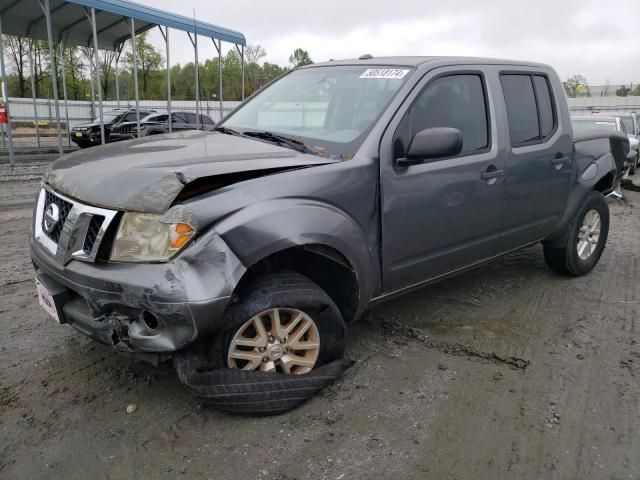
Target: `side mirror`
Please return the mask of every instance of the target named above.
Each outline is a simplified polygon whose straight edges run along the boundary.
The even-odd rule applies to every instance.
[[[397,159],[398,166],[408,166],[423,163],[428,160],[454,156],[460,153],[462,149],[463,143],[462,133],[459,129],[447,127],[435,127],[422,130],[416,133],[411,141],[407,150],[406,157]]]

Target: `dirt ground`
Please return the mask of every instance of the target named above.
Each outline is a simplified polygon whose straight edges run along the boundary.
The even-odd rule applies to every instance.
[[[268,418],[236,417],[204,407],[182,387],[170,365],[135,364],[67,327],[57,325],[38,307],[27,239],[31,208],[38,185],[37,174],[0,182],[0,353],[0,478],[7,479],[367,479],[411,478],[422,479],[640,479],[640,317],[640,193],[628,192],[626,201],[611,203],[612,219],[609,244],[596,270],[584,278],[568,279],[553,274],[545,267],[540,247],[528,248],[465,274],[377,307],[350,329],[349,353],[356,362],[336,384],[292,413]],[[126,413],[129,404],[138,406],[134,413]]]

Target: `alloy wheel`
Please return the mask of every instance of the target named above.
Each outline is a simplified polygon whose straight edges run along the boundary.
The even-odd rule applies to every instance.
[[[259,313],[244,323],[235,334],[230,343],[227,358],[227,363],[230,368],[238,368],[244,370],[258,370],[264,372],[281,372],[287,374],[305,374],[313,369],[317,361],[320,349],[320,337],[317,326],[311,317],[300,310],[291,308],[272,308]]]
[[[591,209],[584,216],[582,224],[578,233],[577,252],[580,259],[585,260],[589,259],[595,250],[600,237],[600,226],[601,222],[600,215],[597,210]]]

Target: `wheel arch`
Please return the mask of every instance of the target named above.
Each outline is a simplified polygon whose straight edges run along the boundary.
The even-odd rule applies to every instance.
[[[346,322],[358,317],[371,297],[376,285],[375,279],[379,278],[376,257],[368,246],[369,242],[362,228],[344,212],[331,205],[305,199],[279,199],[250,206],[219,222],[215,229],[246,267],[246,271],[236,286],[234,292],[240,292],[243,286],[257,275],[278,270],[288,270],[297,272],[311,279],[327,292],[339,307]]]
[[[268,274],[289,271],[301,274],[314,282],[328,294],[338,307],[346,323],[355,319],[359,313],[360,301],[360,289],[357,277],[352,266],[342,254],[334,249],[325,245],[315,244],[309,244],[289,248],[274,253],[260,260],[249,267],[234,290],[234,295],[242,295],[246,287],[251,284],[258,278]]]
[[[552,247],[556,247],[564,244],[565,240],[565,235],[567,227],[574,218],[579,209],[591,192],[598,191],[605,195],[613,191],[615,181],[617,174],[617,169],[611,153],[607,153],[596,158],[583,170],[578,175],[577,181],[573,185],[569,194],[563,215],[561,220],[553,233],[543,240],[543,244]]]

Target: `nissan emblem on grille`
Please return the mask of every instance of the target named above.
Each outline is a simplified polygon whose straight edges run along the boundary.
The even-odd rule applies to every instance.
[[[58,205],[52,202],[47,208],[44,214],[44,227],[46,232],[50,233],[53,231],[60,219],[60,214]]]

